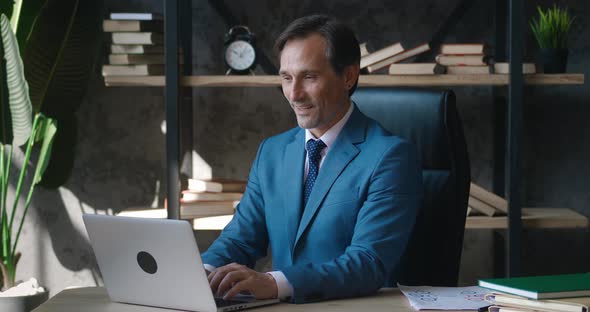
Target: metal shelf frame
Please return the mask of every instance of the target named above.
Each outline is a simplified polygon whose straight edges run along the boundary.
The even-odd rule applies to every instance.
[[[496,114],[496,121],[503,126],[502,115],[507,114],[506,135],[507,141],[505,153],[495,152],[496,163],[503,167],[502,153],[506,158],[506,166],[504,170],[506,184],[505,189],[509,207],[508,220],[507,266],[506,275],[511,276],[518,276],[521,271],[522,228],[520,195],[522,168],[523,104],[523,91],[525,79],[521,70],[523,61],[524,45],[524,0],[496,0],[496,31],[504,29],[506,6],[508,10],[508,41],[507,52],[511,75],[509,73],[507,110],[500,109]],[[168,218],[179,219],[180,175],[180,155],[181,151],[180,128],[182,123],[192,123],[192,115],[179,114],[179,110],[181,106],[181,77],[178,66],[166,66],[165,79],[166,130],[167,197],[167,205]],[[165,0],[165,50],[166,64],[179,64],[178,50],[179,42],[179,25],[183,25],[179,13],[179,9],[183,0]],[[190,64],[190,43],[190,39],[186,39],[184,43],[189,50],[185,51],[185,67]],[[501,183],[494,183],[496,192],[502,192],[504,187]],[[497,35],[498,48],[507,48],[501,42],[502,35]],[[187,18],[184,8],[182,19],[190,18],[190,11]],[[495,143],[503,142],[502,138],[495,137]],[[503,136],[502,131],[498,131],[495,136]],[[495,176],[495,181],[502,179]],[[500,170],[495,170],[496,176]]]

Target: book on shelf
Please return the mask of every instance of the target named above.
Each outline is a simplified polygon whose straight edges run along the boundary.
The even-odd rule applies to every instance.
[[[118,44],[125,45],[123,44],[132,45],[148,45],[163,44],[164,39],[163,34],[154,32],[112,32],[111,35],[111,40],[113,44]]]
[[[502,212],[498,210],[494,207],[473,197],[474,196],[469,196],[468,203],[469,207],[485,215],[492,217]]]
[[[510,72],[509,63],[505,62],[496,62],[498,63],[491,64],[490,67],[490,73],[501,74],[509,74]],[[523,63],[522,66],[523,70],[523,74],[532,74],[536,73],[536,67],[534,63]]]
[[[462,55],[483,54],[487,55],[491,53],[491,49],[487,44],[483,43],[446,43],[441,45],[440,50],[440,54],[455,55]]]
[[[115,20],[107,19],[103,21],[103,32],[157,32],[162,33],[164,32],[163,22],[160,20]]]
[[[165,58],[163,54],[111,54],[107,57],[109,58],[109,63],[113,65],[118,65],[139,64],[165,64]],[[182,61],[182,58],[179,59]]]
[[[164,49],[162,45],[121,45],[113,44],[110,49],[112,54],[164,54]],[[179,53],[183,53],[180,50]]]
[[[215,193],[211,192],[197,192],[189,190],[183,190],[182,193],[182,200],[187,201],[237,201],[241,200],[243,193],[237,192],[219,192]]]
[[[401,52],[383,60],[372,64],[367,67],[367,72],[372,73],[386,67],[394,63],[397,63],[410,58],[427,51],[430,50],[429,43],[423,43],[411,49]]]
[[[483,279],[478,281],[478,285],[496,291],[507,293],[533,299],[549,299],[575,297],[590,296],[590,273],[578,273],[574,274],[548,275],[538,276],[488,279]]]
[[[180,207],[180,219],[192,219],[206,217],[226,215],[231,215],[235,213],[235,208],[240,201],[189,201],[185,202],[181,200]],[[167,207],[162,208],[132,208],[122,211],[118,215],[120,216],[154,218],[167,218]]]
[[[485,65],[480,65],[482,66],[448,66],[446,67],[447,69],[446,73],[449,74],[454,75],[452,74],[466,75],[485,74],[489,74],[490,72],[489,66]]]
[[[192,179],[188,179],[188,190],[196,192],[231,192],[243,193],[246,187],[247,181],[241,180],[230,179],[216,178],[210,180],[194,179],[190,178]]]
[[[400,53],[404,51],[402,44],[398,42],[378,50],[362,57],[360,61],[360,68],[362,69],[376,63],[380,62],[384,60]]]
[[[590,297],[584,297],[570,298],[555,300],[538,300],[526,298],[525,297],[499,293],[489,293],[484,296],[484,299],[494,305],[492,310],[492,306],[489,311],[506,311],[509,309],[518,309],[522,311],[559,312],[587,312],[590,304]]]
[[[147,64],[125,65],[102,65],[102,76],[142,76],[159,75],[163,75],[165,71],[165,65],[161,64]]]
[[[224,209],[233,209],[237,206],[240,201],[238,200],[188,200],[180,199],[180,207],[184,207],[197,208],[205,210]]]
[[[473,209],[473,207],[468,206],[467,211],[467,216],[486,216],[483,213],[475,209]]]
[[[447,74],[509,74],[509,63],[492,63],[488,65],[467,66],[463,65],[451,66],[447,66]],[[536,73],[535,64],[531,63],[523,63],[523,74],[532,74]]]
[[[484,214],[475,209],[473,209],[473,207],[468,206],[467,211],[467,216],[483,216]]]
[[[436,56],[436,62],[442,65],[451,66],[455,66],[462,65],[467,66],[488,65],[492,57],[485,55],[452,55],[440,54]]]
[[[153,20],[163,20],[163,15],[159,13],[148,13],[128,12],[112,12],[114,13],[110,13],[109,18],[113,20],[140,20],[144,21]]]
[[[361,56],[362,57],[363,57],[369,54],[368,48],[367,47],[367,43],[362,43],[359,45]]]
[[[446,71],[446,67],[436,63],[394,63],[389,66],[389,75],[423,75],[444,74]]]
[[[488,191],[482,187],[472,182],[470,185],[470,189],[469,194],[473,197],[479,199],[479,200],[488,204],[501,211],[501,212],[508,213],[508,205],[507,201],[503,198],[493,193]]]
[[[181,200],[180,205],[181,212],[181,216],[185,216],[189,218],[208,216],[233,214],[235,212],[235,208],[239,203],[239,201],[231,201],[233,200],[225,201],[203,201],[199,200],[195,201],[187,201]]]

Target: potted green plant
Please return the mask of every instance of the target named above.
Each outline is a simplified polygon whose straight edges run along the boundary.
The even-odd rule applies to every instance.
[[[533,17],[530,22],[530,26],[533,34],[539,46],[543,71],[546,73],[561,73],[565,72],[566,68],[568,53],[568,48],[567,37],[572,24],[575,18],[571,16],[566,8],[560,8],[554,4],[553,8],[549,8],[544,12],[539,6],[537,7],[538,15],[537,20]]]
[[[0,265],[1,287],[3,291],[15,285],[17,264],[20,257],[17,247],[27,211],[29,207],[35,186],[40,182],[48,162],[52,144],[57,129],[56,122],[40,113],[34,113],[29,95],[28,86],[24,75],[23,66],[16,37],[6,15],[0,13],[0,31],[1,35],[0,54],[1,65],[0,70],[0,248]],[[46,292],[29,296],[0,297],[0,311],[29,311],[41,300],[48,297]],[[8,195],[11,178],[12,167],[21,167],[14,190],[12,202],[8,201]],[[22,146],[24,150],[24,158],[21,163],[15,166],[17,160],[13,158],[14,150]],[[38,155],[33,163],[33,154]]]

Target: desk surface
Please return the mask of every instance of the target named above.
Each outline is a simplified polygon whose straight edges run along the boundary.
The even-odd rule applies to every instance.
[[[254,309],[246,310],[249,311],[274,312],[333,311],[368,311],[407,312],[414,311],[407,300],[399,290],[394,288],[381,289],[378,294],[371,296],[358,298],[328,301],[301,305],[283,303]],[[150,312],[175,311],[177,310],[172,310],[134,305],[115,303],[110,301],[105,289],[101,287],[88,287],[84,288],[68,289],[61,292],[33,311],[36,312],[76,312],[80,311],[95,312],[139,312],[137,311]]]

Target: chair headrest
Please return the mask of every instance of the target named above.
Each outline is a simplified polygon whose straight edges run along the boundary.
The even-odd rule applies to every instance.
[[[449,120],[447,114],[456,116],[455,99],[454,92],[447,90],[437,90],[394,88],[360,88],[351,96],[356,105],[364,114],[377,121],[387,130],[393,134],[404,138],[412,142],[416,145],[423,169],[447,169],[451,168],[449,140],[449,127],[445,123]]]

